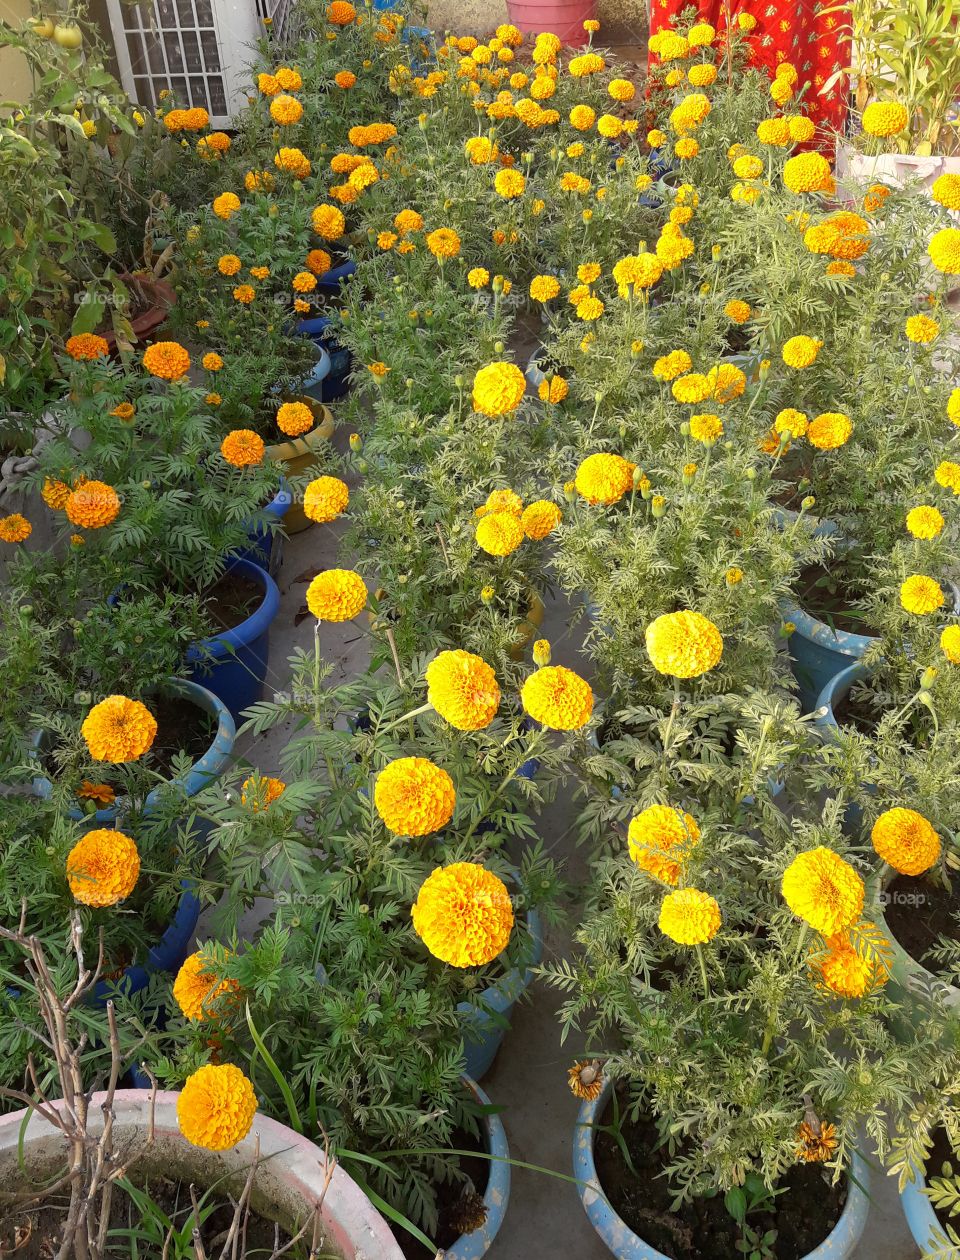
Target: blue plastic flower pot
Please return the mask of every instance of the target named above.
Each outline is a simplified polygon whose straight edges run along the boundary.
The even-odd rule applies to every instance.
[[[282,478],[276,496],[263,510],[266,521],[251,526],[249,533],[251,544],[236,553],[227,560],[227,572],[240,560],[246,560],[258,565],[272,574],[278,570],[282,552],[283,535],[278,529],[272,528],[269,522],[282,522],[293,502],[293,493],[287,481]]]
[[[444,1260],[480,1260],[490,1248],[503,1222],[509,1201],[511,1174],[509,1150],[505,1129],[498,1115],[486,1114],[481,1121],[487,1152],[492,1157],[487,1161],[489,1169],[487,1186],[483,1197],[486,1210],[486,1220],[481,1228],[461,1236],[452,1246],[443,1252]],[[482,1106],[491,1107],[491,1100],[468,1074],[462,1081]]]
[[[930,1200],[926,1193],[926,1181],[923,1172],[911,1165],[915,1179],[907,1184],[900,1194],[900,1201],[911,1233],[916,1244],[925,1255],[944,1245],[945,1232],[935,1213]]]
[[[328,316],[319,316],[299,321],[297,328],[298,332],[311,338],[317,346],[324,349],[330,357],[330,371],[314,386],[307,386],[305,391],[308,395],[324,403],[329,403],[343,396],[349,388],[349,377],[353,362],[351,352],[327,333],[332,324]],[[355,267],[352,263],[344,266]]]
[[[223,701],[235,721],[248,708],[258,700],[268,670],[270,625],[279,612],[280,596],[276,583],[262,567],[248,560],[237,560],[231,566],[231,572],[250,579],[263,589],[263,598],[259,606],[239,625],[190,646],[186,655],[192,677]]]
[[[780,609],[782,618],[796,627],[787,640],[791,668],[798,685],[800,703],[802,712],[811,712],[817,705],[820,694],[839,674],[861,658],[877,640],[874,636],[861,635],[834,628],[803,611],[798,605],[786,600],[781,602]]]
[[[528,939],[525,946],[523,961],[478,996],[478,1004],[460,1003],[458,1007],[463,1032],[466,1069],[468,1075],[475,1080],[482,1079],[489,1070],[507,1032],[511,1015],[518,1001],[533,979],[533,970],[543,958],[543,938],[541,921],[536,909],[531,909],[527,916]]]
[[[579,1109],[574,1136],[573,1169],[582,1203],[589,1220],[612,1256],[619,1260],[669,1260],[664,1255],[633,1232],[608,1203],[601,1188],[594,1160],[594,1126],[602,1115],[610,1096],[612,1083],[608,1081],[597,1099],[583,1102]],[[839,1220],[825,1240],[803,1260],[844,1260],[852,1255],[865,1227],[869,1203],[869,1171],[866,1162],[855,1152],[849,1182],[847,1200]]]
[[[186,798],[191,797],[218,778],[232,757],[236,731],[234,719],[224,702],[207,688],[191,680],[169,678],[162,689],[171,694],[184,697],[216,721],[217,729],[210,747],[190,768],[186,775],[169,781]],[[118,808],[114,805],[88,815],[78,808],[67,811],[71,820],[83,822],[88,828],[113,826],[118,816]],[[53,784],[44,775],[36,775],[32,782],[32,792],[38,797],[49,799],[53,791]],[[159,789],[155,789],[147,795],[143,812],[148,816],[155,811]],[[39,749],[43,735],[38,731],[33,738],[33,748]]]
[[[184,880],[181,884],[182,892],[173,920],[155,945],[149,950],[145,963],[128,966],[118,980],[109,982],[101,980],[94,988],[92,1000],[102,1006],[117,988],[128,994],[137,993],[146,987],[152,975],[159,973],[175,974],[189,953],[201,910],[201,903],[194,894],[192,882]]]

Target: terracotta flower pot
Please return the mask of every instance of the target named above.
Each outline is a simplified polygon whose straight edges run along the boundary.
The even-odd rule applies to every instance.
[[[176,302],[176,293],[170,283],[147,274],[121,273],[119,278],[131,292],[131,297],[135,298],[138,292],[142,298],[141,304],[146,306],[130,320],[136,345],[141,346],[149,340],[165,322],[171,309]],[[101,333],[108,344],[112,356],[117,353],[117,338],[111,327]]]
[[[155,1140],[135,1166],[137,1172],[205,1188],[216,1185],[215,1194],[237,1196],[243,1187],[259,1140],[261,1162],[250,1199],[254,1211],[288,1229],[300,1227],[307,1213],[319,1207],[324,1236],[323,1249],[347,1260],[403,1260],[403,1255],[389,1228],[360,1189],[340,1166],[334,1169],[328,1187],[325,1154],[304,1137],[258,1112],[248,1136],[236,1146],[223,1152],[209,1152],[191,1145],[181,1136],[176,1117],[177,1092],[157,1092],[155,1114]],[[61,1169],[68,1151],[62,1133],[35,1114],[20,1111],[0,1117],[0,1215],[5,1192],[22,1193]],[[142,1090],[120,1090],[115,1093],[113,1108],[113,1137],[121,1150],[146,1137],[150,1111],[150,1092]],[[95,1136],[102,1130],[104,1093],[93,1094],[89,1109],[89,1130]],[[22,1139],[23,1162],[20,1166],[18,1146]]]

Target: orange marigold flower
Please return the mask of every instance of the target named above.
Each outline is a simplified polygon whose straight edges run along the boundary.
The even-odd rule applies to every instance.
[[[255,290],[250,284],[242,284],[233,288],[233,296],[235,300],[244,305],[248,305],[253,302],[255,295]]]
[[[691,848],[699,842],[701,833],[696,822],[690,814],[670,805],[654,805],[645,809],[631,820],[628,830],[628,843],[630,859],[640,868],[666,883],[676,886]]]
[[[226,192],[217,196],[212,203],[212,207],[215,214],[223,220],[229,220],[233,213],[239,210],[241,204],[239,198],[233,192]]]
[[[61,480],[46,478],[41,491],[42,498],[52,510],[63,510],[72,488]]]
[[[880,858],[900,873],[913,876],[919,875],[932,868],[939,860],[942,846],[938,833],[924,816],[909,808],[895,807],[884,812],[876,819],[871,832],[871,840],[874,848]]]
[[[226,254],[219,257],[217,265],[218,271],[225,276],[234,276],[240,271],[242,264],[241,260],[236,254]]]
[[[336,241],[344,235],[346,224],[343,213],[335,206],[325,203],[315,208],[312,212],[311,219],[314,232],[325,240]]]
[[[592,714],[594,701],[592,690],[587,682],[576,673],[562,666],[548,666],[538,670],[527,678],[521,690],[521,701],[526,712],[534,719],[550,729],[561,730],[581,729],[589,720]]]
[[[362,578],[353,570],[331,569],[319,573],[312,581],[307,590],[306,599],[309,610],[318,621],[343,622],[351,620],[361,612],[367,603],[368,593]]]
[[[411,912],[414,929],[433,956],[450,965],[461,968],[484,965],[498,956],[507,947],[514,922],[514,914],[508,890],[502,880],[478,863],[461,862],[435,869],[421,887]]]
[[[82,333],[71,336],[65,344],[65,350],[68,355],[75,360],[94,360],[109,355],[109,344],[104,337],[91,333]]]
[[[450,820],[454,812],[456,796],[452,779],[448,773],[427,758],[406,757],[395,760],[386,766],[377,777],[374,795],[374,806],[388,830],[399,836],[420,837],[442,829]]]
[[[461,245],[460,237],[454,230],[447,228],[439,228],[429,233],[426,238],[427,247],[434,256],[441,260],[458,256]]]
[[[114,521],[119,514],[121,505],[119,496],[114,488],[100,480],[85,480],[71,491],[66,500],[64,507],[68,519],[74,526],[92,529],[105,527]]]
[[[312,249],[307,255],[305,262],[306,268],[315,275],[319,277],[325,274],[332,268],[332,259],[329,253],[321,249]]]
[[[220,371],[224,365],[224,361],[220,355],[214,352],[209,352],[202,357],[202,366],[207,370],[213,372]]]
[[[173,341],[160,341],[152,344],[145,350],[142,360],[144,368],[152,375],[160,379],[171,381],[178,380],[188,372],[191,364],[189,353],[180,343]]]
[[[543,499],[532,502],[523,512],[520,519],[524,534],[530,539],[538,541],[548,536],[560,522],[563,517],[559,507],[555,503]]]
[[[110,413],[112,415],[124,421],[128,421],[132,419],[135,414],[135,407],[130,403],[125,401],[118,404]]]
[[[501,693],[492,668],[479,656],[460,650],[442,651],[428,666],[425,675],[428,688],[427,701],[445,721],[457,729],[463,731],[483,729],[489,725],[498,711]]]
[[[196,1071],[186,1080],[177,1102],[177,1115],[181,1133],[192,1145],[214,1151],[228,1150],[244,1139],[250,1130],[257,1107],[257,1100],[252,1084],[236,1066],[207,1064]],[[345,4],[346,0],[335,0],[335,4]]]
[[[298,401],[294,401],[281,404],[277,411],[276,418],[277,424],[281,431],[290,436],[298,436],[310,430],[314,422],[314,413],[306,403]]]
[[[339,72],[334,75],[334,82],[340,88],[346,90],[351,88],[357,83],[357,77],[353,72],[344,70]]]
[[[81,725],[81,732],[92,760],[119,764],[137,760],[151,748],[157,733],[157,723],[151,712],[142,702],[120,695],[110,695],[92,708]]]
[[[192,953],[185,959],[176,976],[172,988],[173,996],[185,1018],[193,1022],[203,1022],[210,1019],[215,1020],[227,1003],[222,1000],[239,992],[239,983],[233,978],[219,979],[215,970],[210,970],[231,957],[230,951],[218,951],[216,957],[205,957],[202,952]]]
[[[327,10],[327,20],[334,25],[346,26],[353,22],[358,14],[354,5],[347,0],[333,0]]]
[[[347,509],[349,502],[349,489],[345,482],[332,476],[321,476],[308,484],[304,492],[303,511],[307,518],[317,523],[327,523],[335,519]]]
[[[128,897],[136,884],[140,869],[140,858],[135,842],[123,833],[112,829],[94,829],[87,832],[71,850],[66,859],[66,873],[69,886],[76,901],[92,907],[106,907],[114,905]]]
[[[271,116],[278,125],[291,125],[299,122],[303,115],[303,105],[298,99],[285,93],[275,95],[269,106]]]
[[[797,856],[786,869],[782,881],[782,893],[790,909],[818,932],[827,937],[833,936],[849,927],[861,917],[864,900],[864,882],[852,866],[837,854],[822,845]]]
[[[230,431],[223,440],[220,448],[223,458],[232,465],[239,468],[257,465],[262,462],[265,452],[265,444],[258,434],[248,429],[239,429]]]
[[[79,799],[92,801],[100,808],[104,808],[113,804],[116,799],[116,793],[113,787],[108,784],[94,782],[84,778],[76,794]]]
[[[16,513],[0,518],[0,541],[8,543],[19,543],[24,541],[32,534],[32,525],[22,514]]]
[[[244,780],[241,789],[241,804],[255,812],[260,812],[278,799],[283,793],[286,786],[284,782],[277,778],[257,775]]]

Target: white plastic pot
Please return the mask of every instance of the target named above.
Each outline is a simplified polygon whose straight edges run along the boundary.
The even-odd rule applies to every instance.
[[[303,1136],[258,1112],[247,1138],[227,1151],[213,1152],[194,1147],[181,1136],[176,1117],[177,1092],[157,1092],[155,1108],[155,1139],[135,1165],[135,1175],[154,1174],[205,1188],[217,1183],[216,1194],[237,1196],[245,1183],[259,1138],[260,1163],[250,1200],[254,1211],[288,1229],[302,1225],[309,1212],[319,1206],[323,1237],[321,1249],[349,1260],[403,1260],[403,1254],[384,1220],[352,1179],[338,1166],[324,1192],[327,1170],[323,1152]],[[33,1111],[24,1130],[25,1110],[0,1117],[0,1214],[5,1193],[33,1189],[63,1166],[67,1151],[64,1136]],[[113,1099],[113,1136],[119,1150],[128,1151],[132,1143],[146,1140],[150,1110],[149,1090],[118,1090]],[[102,1129],[104,1093],[92,1096],[89,1111],[89,1132],[96,1137]],[[18,1164],[18,1144],[22,1139],[23,1167]]]

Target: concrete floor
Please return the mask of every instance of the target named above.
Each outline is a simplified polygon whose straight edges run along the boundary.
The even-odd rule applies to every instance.
[[[575,1039],[561,1048],[555,1012],[559,1002],[556,992],[537,984],[515,1013],[514,1024],[484,1085],[493,1102],[506,1108],[503,1115],[513,1158],[569,1175],[577,1104],[566,1087],[566,1071],[581,1047]],[[553,1260],[559,1256],[582,1260],[609,1260],[610,1254],[589,1225],[573,1186],[542,1174],[514,1168],[510,1206],[504,1226],[488,1254],[491,1260]],[[313,631],[310,617],[295,626],[294,617],[304,601],[306,582],[297,579],[320,568],[350,565],[350,557],[338,554],[339,528],[317,526],[286,541],[278,581],[282,597],[281,612],[272,630],[270,687],[281,691],[287,682],[286,659],[295,647],[309,644]],[[856,1252],[856,1260],[914,1260],[921,1255],[907,1229],[894,1183],[877,1172],[873,1181],[871,1210],[865,1235]],[[573,817],[569,796],[561,796],[543,812],[540,835],[554,856],[565,861],[568,879],[577,887],[586,879],[586,852],[577,849],[568,831]],[[323,629],[326,659],[336,662],[336,681],[367,667],[369,640],[360,621]],[[237,751],[267,774],[278,770],[280,752],[288,736],[277,729],[254,741],[242,740]],[[554,644],[566,630],[566,606],[556,601],[549,605],[542,633]],[[569,949],[569,930],[554,930],[547,933],[546,957],[562,957]],[[570,666],[578,664],[568,640],[561,659]],[[334,442],[342,446],[346,438],[339,432]]]

